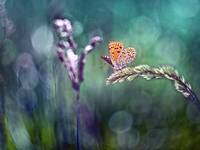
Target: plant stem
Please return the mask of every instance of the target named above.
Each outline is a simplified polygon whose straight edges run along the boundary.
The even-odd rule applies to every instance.
[[[80,143],[80,92],[78,89],[76,92],[76,142],[77,150],[81,150]]]
[[[187,89],[187,91],[189,94],[188,98],[187,96],[186,98],[190,101],[196,106],[199,111],[200,111],[200,101],[197,96],[192,89],[188,87],[188,85],[183,82],[182,83],[182,79],[181,81],[180,78],[176,76],[172,75],[174,76],[167,74],[172,77],[173,77],[175,81],[177,81],[183,86],[184,86],[185,89]]]
[[[196,105],[197,108],[200,112],[200,101],[197,96],[194,92],[190,90],[190,94],[191,93],[189,97],[187,98],[195,105]]]

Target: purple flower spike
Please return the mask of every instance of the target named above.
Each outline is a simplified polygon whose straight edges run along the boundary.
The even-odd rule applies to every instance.
[[[97,45],[98,44],[102,42],[102,38],[98,36],[96,36],[92,38],[90,42],[85,48],[83,52],[81,54],[79,58],[79,76],[78,74],[79,78],[79,81],[82,82],[83,82],[84,78],[84,77],[83,73],[86,60],[86,58],[87,54],[91,52]]]
[[[56,28],[61,28],[64,24],[63,19],[56,19],[54,22]]]
[[[68,19],[56,19],[54,22],[54,26],[58,34],[60,40],[63,39],[65,39],[69,44],[71,49],[76,49],[77,46],[73,39],[72,35],[73,29],[71,23]]]
[[[58,56],[61,62],[65,64],[64,65],[67,69],[71,82],[72,80],[73,85],[76,84],[78,85],[76,86],[80,86],[80,84],[83,80],[83,72],[87,54],[91,52],[102,40],[102,38],[98,36],[93,37],[90,41],[88,45],[86,45],[83,51],[79,57],[75,54],[74,50],[76,47],[76,45],[74,41],[73,42],[72,31],[73,31],[72,28],[71,22],[67,19],[56,19],[54,22],[55,28],[58,34],[59,38],[59,40],[57,46],[57,50]],[[66,50],[66,54],[65,52]]]
[[[72,33],[72,27],[71,22],[67,19],[62,20],[64,21],[64,31],[69,32],[67,33]]]
[[[88,45],[87,44],[84,50],[85,53],[87,54],[93,50],[96,46],[102,42],[102,38],[98,36],[94,36],[96,37],[93,37],[90,41]]]
[[[102,42],[102,38],[98,36],[96,36],[92,38],[89,44],[85,47],[84,52],[87,54],[88,53],[96,47],[96,45]]]
[[[66,19],[56,19],[54,23],[56,29],[60,31],[63,31],[68,33],[72,33],[72,26],[70,21]]]
[[[76,97],[76,110],[77,116],[76,123],[77,121],[76,139],[77,149],[80,150],[80,135],[79,131],[80,125],[80,95],[80,86],[84,79],[84,75],[83,73],[86,60],[86,56],[102,41],[102,38],[98,36],[93,37],[90,41],[88,45],[87,44],[79,57],[75,52],[75,48],[76,50],[77,46],[73,39],[72,35],[73,29],[71,23],[68,19],[56,19],[54,22],[54,26],[58,36],[59,40],[57,44],[57,54],[59,59],[66,69],[69,77],[71,81],[73,90],[75,91]]]

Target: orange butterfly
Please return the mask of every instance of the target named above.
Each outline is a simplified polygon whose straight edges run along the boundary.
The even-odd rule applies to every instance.
[[[114,70],[118,70],[123,68],[127,66],[127,65],[135,60],[136,56],[136,51],[135,49],[130,47],[126,48],[125,49],[123,43],[115,41],[110,41],[112,42],[109,42],[108,46],[109,52],[109,56],[102,56],[101,58],[109,64],[112,65],[112,66]]]

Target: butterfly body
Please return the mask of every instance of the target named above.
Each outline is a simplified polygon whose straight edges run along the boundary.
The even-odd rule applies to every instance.
[[[118,70],[123,68],[127,66],[127,65],[135,60],[136,55],[136,51],[135,49],[130,47],[126,48],[125,49],[123,43],[119,42],[112,41],[114,42],[110,42],[108,45],[109,52],[109,56],[103,56],[102,59],[104,60],[111,65],[112,65],[114,70]]]

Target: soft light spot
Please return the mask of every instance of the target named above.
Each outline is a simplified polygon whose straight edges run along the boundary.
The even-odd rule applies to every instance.
[[[34,67],[23,69],[21,70],[19,74],[19,80],[21,84],[24,89],[33,89],[37,86],[39,79],[39,74],[36,68],[33,66]]]
[[[160,149],[162,147],[165,142],[167,138],[167,131],[169,130],[165,129],[153,129],[149,130],[147,134],[144,137],[143,143],[146,150],[147,149]]]
[[[78,36],[82,34],[83,30],[83,26],[79,21],[75,21],[73,25],[74,30],[73,34],[74,36]]]
[[[26,68],[30,67],[34,65],[32,57],[32,55],[28,53],[23,53],[19,55],[16,61],[16,63],[15,68],[17,72],[19,71],[21,67]]]
[[[171,3],[173,11],[178,17],[185,18],[190,18],[196,16],[199,11],[200,7],[200,3],[199,0],[175,0],[177,1],[171,0]]]
[[[0,0],[0,5],[4,5],[5,4],[7,0]]]
[[[164,36],[158,41],[156,47],[155,45],[155,50],[154,52],[159,63],[164,63],[168,64],[175,65],[179,64],[180,60],[180,59],[185,57],[185,46],[183,42],[178,38],[174,36]]]
[[[109,121],[109,126],[112,131],[116,133],[123,133],[129,131],[131,128],[133,121],[131,114],[125,111],[117,111],[119,112],[115,112],[111,117]]]
[[[94,146],[95,148],[98,144],[96,140],[95,141],[95,137],[92,136],[92,135],[85,132],[83,132],[83,137],[85,138],[82,138],[82,143],[86,149],[94,149]]]
[[[35,51],[39,54],[43,54],[48,56],[52,53],[51,51],[53,46],[53,42],[54,40],[52,31],[48,26],[44,25],[41,26],[34,31],[31,37],[31,39],[32,45]]]
[[[15,67],[16,74],[17,76],[18,84],[22,84],[20,85],[25,89],[33,89],[37,86],[39,79],[39,74],[36,68],[32,59],[32,57],[31,55],[27,53],[24,53],[20,55],[17,59]]]
[[[118,134],[117,137],[117,142],[120,148],[125,149],[131,149],[137,145],[140,141],[140,133],[136,130],[132,131],[134,132],[126,133]]]
[[[134,20],[133,20],[131,28],[130,26],[129,34],[132,38],[133,36],[133,41],[135,41],[135,43],[139,44],[145,47],[149,47],[155,44],[155,43],[159,36],[161,31],[159,24],[154,20],[145,16],[141,16]],[[147,51],[147,48],[146,49]]]

